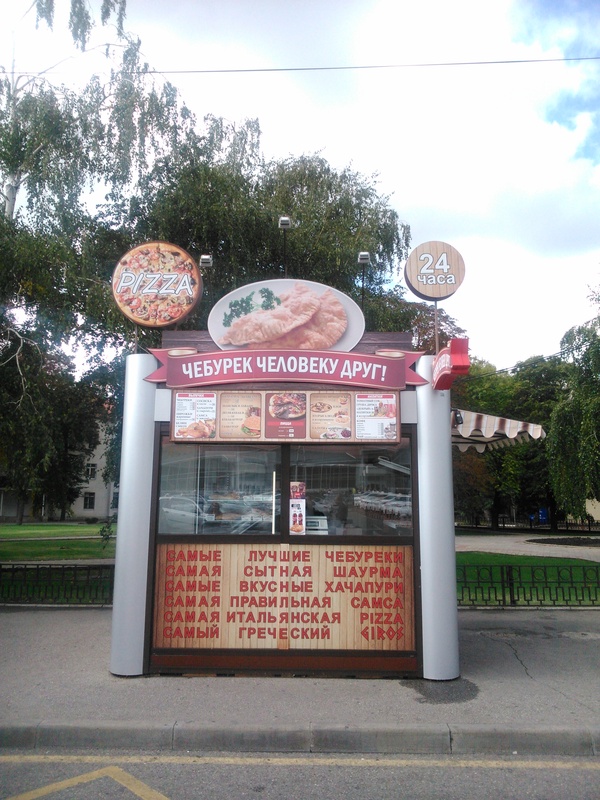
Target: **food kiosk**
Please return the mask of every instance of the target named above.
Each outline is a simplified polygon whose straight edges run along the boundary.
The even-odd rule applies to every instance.
[[[171,325],[196,303],[201,278],[190,256],[166,243],[150,243],[122,259],[112,280],[115,299],[133,322],[163,326],[162,348],[128,357],[127,366],[110,671],[118,675],[177,673],[363,676],[417,676],[448,680],[459,675],[448,391],[433,389],[433,359],[411,351],[410,334],[366,334],[361,310],[351,298],[324,285],[297,279],[264,281],[238,288],[211,309],[207,331],[181,331]]]

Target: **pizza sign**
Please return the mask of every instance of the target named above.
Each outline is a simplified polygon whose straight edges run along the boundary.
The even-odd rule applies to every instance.
[[[119,261],[113,273],[112,288],[114,298],[121,312],[134,323],[148,327],[164,327],[180,322],[192,311],[202,294],[202,280],[197,264],[186,251],[175,245],[164,242],[150,242],[132,249]]]

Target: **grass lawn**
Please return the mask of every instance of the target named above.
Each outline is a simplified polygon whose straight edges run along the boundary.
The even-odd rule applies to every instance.
[[[50,522],[46,523],[29,523],[21,525],[10,523],[0,523],[0,541],[7,539],[52,538],[96,536],[101,528],[102,523],[87,524],[85,523],[71,523]]]
[[[589,566],[595,563],[588,560],[558,557],[517,555],[497,553],[463,551],[456,553],[456,560],[457,566],[555,566]]]
[[[110,559],[115,557],[115,542],[114,537],[106,546],[99,534],[101,524],[46,523],[20,525],[8,524],[0,524],[0,562],[24,562],[95,559]]]
[[[105,545],[98,533],[103,523],[37,523],[18,525],[7,523],[0,523],[0,562],[14,562],[99,559],[113,559],[115,554],[115,538]],[[460,552],[456,554],[457,566],[576,566],[586,566],[592,563],[584,560],[549,557],[512,555],[480,552]]]

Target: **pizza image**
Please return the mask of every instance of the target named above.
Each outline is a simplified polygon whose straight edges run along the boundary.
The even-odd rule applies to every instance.
[[[164,242],[151,242],[132,249],[119,261],[113,273],[112,288],[114,298],[121,312],[135,324],[150,327],[164,327],[181,321],[189,314],[200,298],[202,291],[202,280],[197,265],[187,252],[175,245]]]
[[[273,394],[270,399],[269,404],[269,413],[272,418],[291,420],[304,418],[306,414],[306,393],[284,392],[286,393]]]
[[[311,405],[311,411],[315,413],[324,413],[329,411],[332,409],[332,405],[324,402],[318,401]]]

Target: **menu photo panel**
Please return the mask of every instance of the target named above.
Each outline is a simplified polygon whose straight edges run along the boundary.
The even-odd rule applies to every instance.
[[[173,391],[171,426],[171,440],[182,442],[247,442],[251,441],[358,442],[399,441],[400,436],[399,397],[398,392],[362,392],[325,390],[279,391]]]

